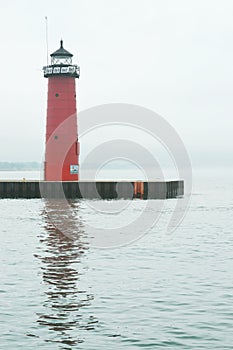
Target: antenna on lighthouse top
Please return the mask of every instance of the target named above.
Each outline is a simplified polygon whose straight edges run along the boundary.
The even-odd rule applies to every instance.
[[[46,46],[47,60],[47,67],[49,63],[49,55],[48,40],[48,19],[46,15],[45,18],[46,32]]]

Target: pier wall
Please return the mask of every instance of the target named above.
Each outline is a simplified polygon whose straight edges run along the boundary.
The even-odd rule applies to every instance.
[[[184,182],[181,180],[162,182],[157,181],[143,182],[137,182],[123,181],[119,182],[115,181],[90,181],[60,182],[38,181],[0,181],[0,198],[25,198],[29,199],[36,198],[63,198],[64,196],[69,199],[117,199],[131,199],[135,198],[146,199],[166,199],[179,197],[184,195]]]

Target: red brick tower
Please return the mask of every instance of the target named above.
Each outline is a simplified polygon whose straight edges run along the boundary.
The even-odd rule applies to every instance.
[[[58,50],[51,54],[51,64],[43,68],[44,73],[44,77],[48,78],[48,91],[47,112],[46,135],[46,145],[44,171],[44,181],[77,181],[79,177],[79,147],[77,129],[76,93],[75,84],[75,79],[80,77],[80,68],[76,65],[72,64],[72,59],[73,55],[63,48],[63,41],[60,41],[61,46]]]

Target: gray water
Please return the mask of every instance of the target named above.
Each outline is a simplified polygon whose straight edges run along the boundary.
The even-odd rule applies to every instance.
[[[175,200],[168,200],[161,210],[161,216],[157,224],[145,235],[135,242],[116,249],[99,249],[93,247],[90,239],[91,233],[86,230],[86,223],[99,219],[99,214],[90,210],[91,203],[87,201],[75,201],[73,205],[75,209],[79,232],[75,240],[70,239],[54,228],[46,212],[46,203],[42,200],[0,200],[1,265],[0,300],[0,349],[17,349],[138,349],[233,349],[233,256],[232,252],[233,240],[233,201],[232,190],[233,184],[232,169],[222,172],[212,171],[196,173],[193,193],[189,210],[181,225],[171,234],[167,234],[165,229],[175,204]],[[129,216],[142,208],[143,202],[137,199],[129,209],[126,204],[125,215]],[[105,223],[102,219],[103,230]]]

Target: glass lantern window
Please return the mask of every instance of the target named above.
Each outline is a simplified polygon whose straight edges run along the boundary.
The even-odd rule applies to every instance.
[[[72,59],[71,57],[57,56],[55,57],[53,57],[51,61],[52,65],[61,65],[72,64]]]

